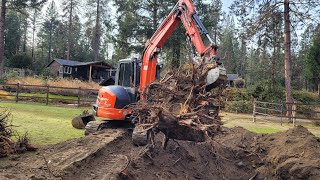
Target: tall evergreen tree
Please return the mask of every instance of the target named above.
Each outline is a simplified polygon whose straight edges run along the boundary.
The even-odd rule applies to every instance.
[[[104,30],[104,26],[102,25],[110,22],[110,13],[108,9],[109,7],[108,2],[109,4],[109,0],[88,0],[87,3],[88,7],[90,7],[90,9],[87,14],[86,12],[87,20],[87,32],[90,31],[91,37],[91,45],[93,52],[93,60],[95,61],[102,60],[105,58],[101,56],[101,50],[100,45],[101,47],[102,38],[104,34],[102,33],[109,33],[105,31]]]
[[[245,17],[249,25],[248,29],[254,30],[254,34],[262,29],[266,22],[271,21],[274,15],[281,13],[284,20],[284,26],[283,30],[284,36],[284,72],[286,91],[287,116],[291,116],[291,105],[293,101],[291,92],[292,90],[291,84],[292,76],[292,70],[291,47],[291,29],[292,23],[296,22],[297,23],[301,22],[301,19],[308,18],[312,17],[312,8],[314,3],[318,2],[314,0],[284,0],[280,1],[276,0],[264,1],[240,0],[235,0],[232,5],[232,8],[236,15]]]
[[[38,35],[40,38],[45,47],[47,48],[48,52],[47,59],[47,63],[49,63],[53,56],[52,57],[53,47],[54,43],[59,39],[53,35],[57,34],[59,26],[61,26],[61,23],[57,18],[59,15],[54,1],[52,1],[48,7],[45,14],[44,21],[42,24],[42,26]]]
[[[4,63],[5,55],[4,51],[5,33],[5,23],[7,8],[10,7],[10,9],[17,9],[15,10],[22,9],[28,7],[36,7],[42,4],[48,0],[23,0],[25,1],[20,0],[18,1],[2,0],[1,2],[0,9],[1,13],[0,14],[0,78],[2,78],[4,71]]]
[[[319,91],[320,85],[320,26],[318,26],[317,30],[313,38],[312,44],[306,56],[305,62],[306,64],[305,72],[307,80],[312,84],[314,90],[318,90],[319,95],[320,97],[320,89]]]
[[[78,14],[78,9],[80,4],[79,0],[63,0],[62,4],[63,8],[63,13],[64,11],[63,17],[67,18],[68,29],[67,32],[67,44],[66,59],[68,59],[69,60],[72,56],[72,51],[75,45],[74,38],[76,35],[73,28],[74,26],[74,17],[75,19],[77,12]],[[78,18],[80,17],[78,16],[77,16]]]

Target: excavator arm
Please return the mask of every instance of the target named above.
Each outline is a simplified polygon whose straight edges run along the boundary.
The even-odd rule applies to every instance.
[[[142,60],[141,72],[140,77],[140,92],[143,92],[145,87],[147,85],[155,80],[157,59],[157,55],[168,38],[180,23],[185,27],[187,37],[189,38],[198,54],[201,56],[201,59],[208,59],[215,58],[216,54],[217,46],[213,42],[208,33],[208,32],[200,20],[196,12],[194,4],[191,0],[179,0],[167,17],[165,18],[149,41],[147,42],[143,53]],[[206,48],[201,37],[201,33],[202,34],[206,35],[210,43]]]

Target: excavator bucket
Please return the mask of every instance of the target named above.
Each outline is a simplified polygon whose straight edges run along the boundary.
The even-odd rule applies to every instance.
[[[72,122],[72,126],[77,129],[84,129],[87,124],[91,121],[95,121],[95,119],[93,115],[88,113],[88,111],[84,111],[82,114],[73,118],[71,124]]]
[[[206,91],[209,91],[216,87],[223,86],[225,86],[227,81],[227,77],[226,70],[223,66],[224,65],[217,65],[219,66],[215,68],[210,70],[207,75],[206,80]]]

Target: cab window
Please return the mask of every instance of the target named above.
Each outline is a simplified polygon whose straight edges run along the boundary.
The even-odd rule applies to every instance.
[[[131,63],[121,63],[120,65],[119,78],[118,85],[126,87],[131,87],[132,85],[132,77],[133,79],[132,74],[133,74],[132,71],[132,67]]]

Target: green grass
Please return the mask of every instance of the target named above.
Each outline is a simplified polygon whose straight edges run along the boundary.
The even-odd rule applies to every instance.
[[[0,110],[6,108],[10,110],[12,115],[12,123],[15,127],[13,128],[20,134],[27,132],[30,138],[32,144],[42,145],[47,144],[53,144],[70,139],[84,136],[83,135],[83,130],[74,129],[71,124],[71,119],[79,114],[86,109],[92,109],[89,107],[80,108],[70,107],[61,107],[32,104],[3,102],[0,102]],[[241,126],[253,132],[262,133],[273,133],[286,130],[293,127],[292,124],[284,123],[282,127],[279,123],[264,122],[258,121],[255,123],[252,122],[252,116],[249,114],[239,114],[222,112],[221,115],[225,127],[232,127]],[[320,137],[320,127],[316,127],[310,124],[304,126],[315,135]]]
[[[21,93],[19,94],[20,98],[18,99],[23,99],[35,97],[33,98],[43,98],[45,101],[45,99],[47,95],[46,93]],[[53,94],[49,94],[49,98],[61,99],[70,100],[78,100],[78,97],[76,96],[69,96]],[[16,96],[8,96],[4,98],[8,99],[13,100],[17,99],[16,98]],[[92,98],[85,97],[81,97],[81,100],[92,100]],[[26,97],[21,97],[21,96],[25,96]],[[4,97],[5,96],[2,96],[0,97]]]
[[[252,120],[252,114],[240,114],[225,112],[221,112],[220,114],[225,127],[229,127],[230,128],[239,126],[244,128],[250,131],[258,133],[274,133],[284,131],[289,129],[293,127],[293,125],[288,123],[284,123],[283,122],[282,127],[280,123],[270,122],[265,122],[258,120],[254,123]],[[311,124],[303,124],[303,126],[307,128],[310,132],[319,137],[320,137],[320,127],[317,127]]]
[[[71,124],[71,119],[75,116],[79,115],[85,109],[90,109],[88,108],[60,107],[42,105],[18,103],[0,102],[0,109],[7,108],[11,111],[12,117],[12,124],[17,127],[13,127],[18,133],[22,134],[27,132],[30,138],[31,143],[36,144],[52,144],[56,143],[70,139],[79,137],[83,136],[83,130],[78,130],[73,128]]]

